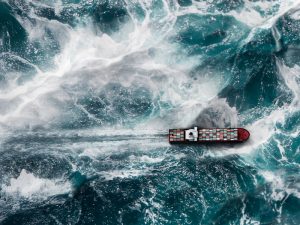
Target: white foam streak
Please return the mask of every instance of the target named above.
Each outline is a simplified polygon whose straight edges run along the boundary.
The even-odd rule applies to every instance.
[[[2,185],[2,191],[8,195],[12,196],[16,198],[21,197],[27,198],[29,200],[44,200],[52,196],[68,193],[71,191],[71,187],[70,183],[60,180],[51,180],[37,177],[23,169],[20,174],[19,177],[10,179],[10,183],[7,185]]]
[[[277,144],[277,146],[280,152],[281,156],[281,160],[286,161],[287,161],[287,158],[285,154],[285,150],[283,146],[281,144],[279,140],[275,139],[275,140]]]
[[[234,11],[230,13],[232,15],[237,19],[251,27],[256,27],[267,28],[265,29],[271,28],[278,19],[291,10],[299,7],[300,0],[296,0],[278,1],[280,2],[273,1],[275,2],[269,1],[260,1],[254,2],[247,0],[245,2],[245,6],[241,12]],[[263,16],[261,15],[257,9],[258,8],[259,8],[265,12],[274,10],[272,8],[276,6],[278,4],[279,8],[274,16],[274,14]]]
[[[278,202],[278,205],[276,205],[276,211],[278,212],[277,221],[279,223],[281,223],[282,213],[282,208],[285,203],[286,199],[291,195],[292,195],[297,198],[300,199],[300,191],[299,184],[300,183],[291,185],[283,179],[284,174],[280,174],[269,171],[261,171],[262,176],[264,177],[267,182],[271,184],[270,186],[272,190],[272,191],[269,197],[274,201]]]
[[[62,84],[67,81],[69,75],[85,67],[89,67],[90,60],[98,60],[104,58],[106,59],[105,63],[109,65],[115,61],[119,61],[123,56],[129,53],[125,45],[121,46],[106,35],[102,35],[102,37],[96,37],[91,32],[87,33],[86,30],[80,30],[74,31],[69,30],[69,35],[71,36],[71,40],[62,53],[56,57],[57,68],[55,70],[47,72],[42,72],[39,70],[35,78],[25,85],[23,85],[13,88],[13,91],[0,94],[0,98],[8,100],[20,99],[20,104],[16,105],[10,113],[1,116],[0,118],[2,122],[9,120],[11,122],[21,116],[28,107],[35,103],[37,108],[35,109],[40,113],[45,111],[45,107],[43,105],[39,105],[39,98],[42,97],[48,93],[59,90]],[[78,82],[78,77],[73,77],[72,82]],[[52,118],[58,116],[58,114],[52,114]],[[50,105],[50,109],[54,107]],[[123,55],[120,53],[124,51]],[[46,110],[49,110],[48,106]],[[20,121],[16,122],[20,124]],[[81,37],[85,36],[84,39]]]
[[[284,81],[287,86],[293,93],[294,97],[292,102],[289,108],[287,109],[289,113],[292,113],[299,109],[300,103],[300,90],[299,86],[300,86],[299,80],[300,76],[300,68],[297,64],[293,67],[292,68],[287,66],[281,61],[277,60],[277,67],[280,73],[280,74],[284,80]]]
[[[120,178],[122,179],[127,178],[131,178],[140,176],[148,174],[146,170],[129,169],[127,170],[116,170],[101,172],[100,175],[101,175],[107,180],[112,180],[116,178]]]

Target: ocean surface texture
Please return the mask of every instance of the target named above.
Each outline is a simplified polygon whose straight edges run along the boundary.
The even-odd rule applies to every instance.
[[[0,225],[174,225],[282,225],[300,225],[300,0],[0,0]],[[167,134],[169,128],[187,128],[195,125],[203,128],[214,127],[244,127],[252,133],[250,139],[242,144],[186,145],[169,145]]]

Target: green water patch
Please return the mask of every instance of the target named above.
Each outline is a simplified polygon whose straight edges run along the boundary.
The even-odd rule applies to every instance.
[[[280,189],[275,190],[271,183],[267,183],[258,187],[256,192],[244,195],[227,203],[224,207],[218,214],[216,224],[221,224],[238,223],[243,220],[246,221],[259,222],[263,224],[296,224],[299,219],[299,214],[295,212],[295,208],[299,206],[300,202],[298,198],[293,194],[288,194],[288,188],[280,190]],[[276,198],[272,198],[272,196]]]
[[[230,52],[234,51],[237,46],[242,38],[249,32],[249,28],[236,20],[232,16],[220,15],[207,15],[191,14],[188,14],[178,17],[175,25],[174,36],[171,36],[170,41],[178,43],[183,46],[186,51],[188,55],[203,54],[207,57],[212,56],[216,56],[225,53],[225,55],[230,55]]]
[[[97,4],[93,9],[92,16],[97,27],[104,33],[111,34],[117,31],[121,28],[123,24],[128,23],[131,19],[125,7],[127,5],[122,1],[110,1],[106,0],[108,1],[103,1]]]
[[[55,224],[59,221],[64,224],[76,224],[80,216],[80,212],[81,210],[79,202],[75,201],[66,201],[68,196],[66,195],[64,196],[59,196],[52,199],[54,204],[51,204],[51,201],[46,201],[40,204],[31,203],[31,208],[25,206],[29,206],[24,203],[22,205],[23,209],[17,211],[8,215],[1,223],[5,225],[14,225],[25,224],[30,225],[43,223],[44,224]]]
[[[159,175],[157,182],[158,187],[156,192],[157,194],[155,201],[163,203],[163,209],[160,214],[168,221],[172,221],[176,223],[183,224],[189,223],[194,224],[200,224],[198,223],[208,224],[210,219],[227,200],[239,195],[244,192],[250,192],[254,190],[253,179],[256,175],[255,169],[245,166],[239,166],[239,158],[235,156],[220,159],[200,158],[188,156],[179,160],[175,167],[166,168],[161,175]],[[226,192],[226,198],[224,194]]]
[[[179,0],[177,1],[179,5],[184,7],[187,6],[191,6],[192,4],[192,0]]]
[[[27,39],[27,34],[25,30],[14,16],[13,13],[12,9],[8,4],[1,2],[0,3],[0,52],[5,52],[9,51],[20,52],[24,51],[24,46],[26,45]]]
[[[177,54],[181,55],[185,58],[199,58],[198,62],[195,62],[195,67],[191,70],[190,75],[194,80],[201,78],[210,79],[214,78],[216,80],[222,82],[222,84],[226,85],[226,81],[231,77],[231,69],[230,60],[239,48],[241,41],[249,34],[249,28],[245,25],[239,22],[231,16],[221,15],[210,15],[186,14],[186,15],[178,17],[174,28],[175,28],[173,33],[169,39],[170,42],[178,44]]]
[[[226,97],[231,106],[236,106],[239,111],[247,110],[256,107],[268,107],[276,103],[279,107],[286,103],[290,103],[292,99],[292,93],[286,86],[279,72],[276,64],[278,55],[276,43],[270,30],[260,30],[252,40],[247,43],[232,57],[231,62],[232,66],[231,68],[232,78],[230,84],[220,92],[219,96]]]

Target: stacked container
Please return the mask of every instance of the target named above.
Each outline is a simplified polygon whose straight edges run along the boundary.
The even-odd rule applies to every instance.
[[[199,141],[226,141],[230,140],[233,141],[237,141],[238,139],[238,129],[234,128],[236,129],[216,128],[213,128],[209,129],[199,129]]]
[[[184,130],[178,129],[173,129],[169,131],[169,140],[172,142],[180,141],[181,142],[185,140],[184,137]]]

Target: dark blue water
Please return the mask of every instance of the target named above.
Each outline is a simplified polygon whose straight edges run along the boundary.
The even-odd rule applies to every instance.
[[[0,224],[6,225],[63,224],[77,225],[86,224],[241,224],[279,224],[296,225],[300,224],[300,55],[300,0],[253,1],[197,0],[98,0],[0,0]],[[251,139],[244,144],[228,145],[170,146],[167,140],[168,128],[190,127],[194,125],[205,127],[244,127],[251,132]]]

